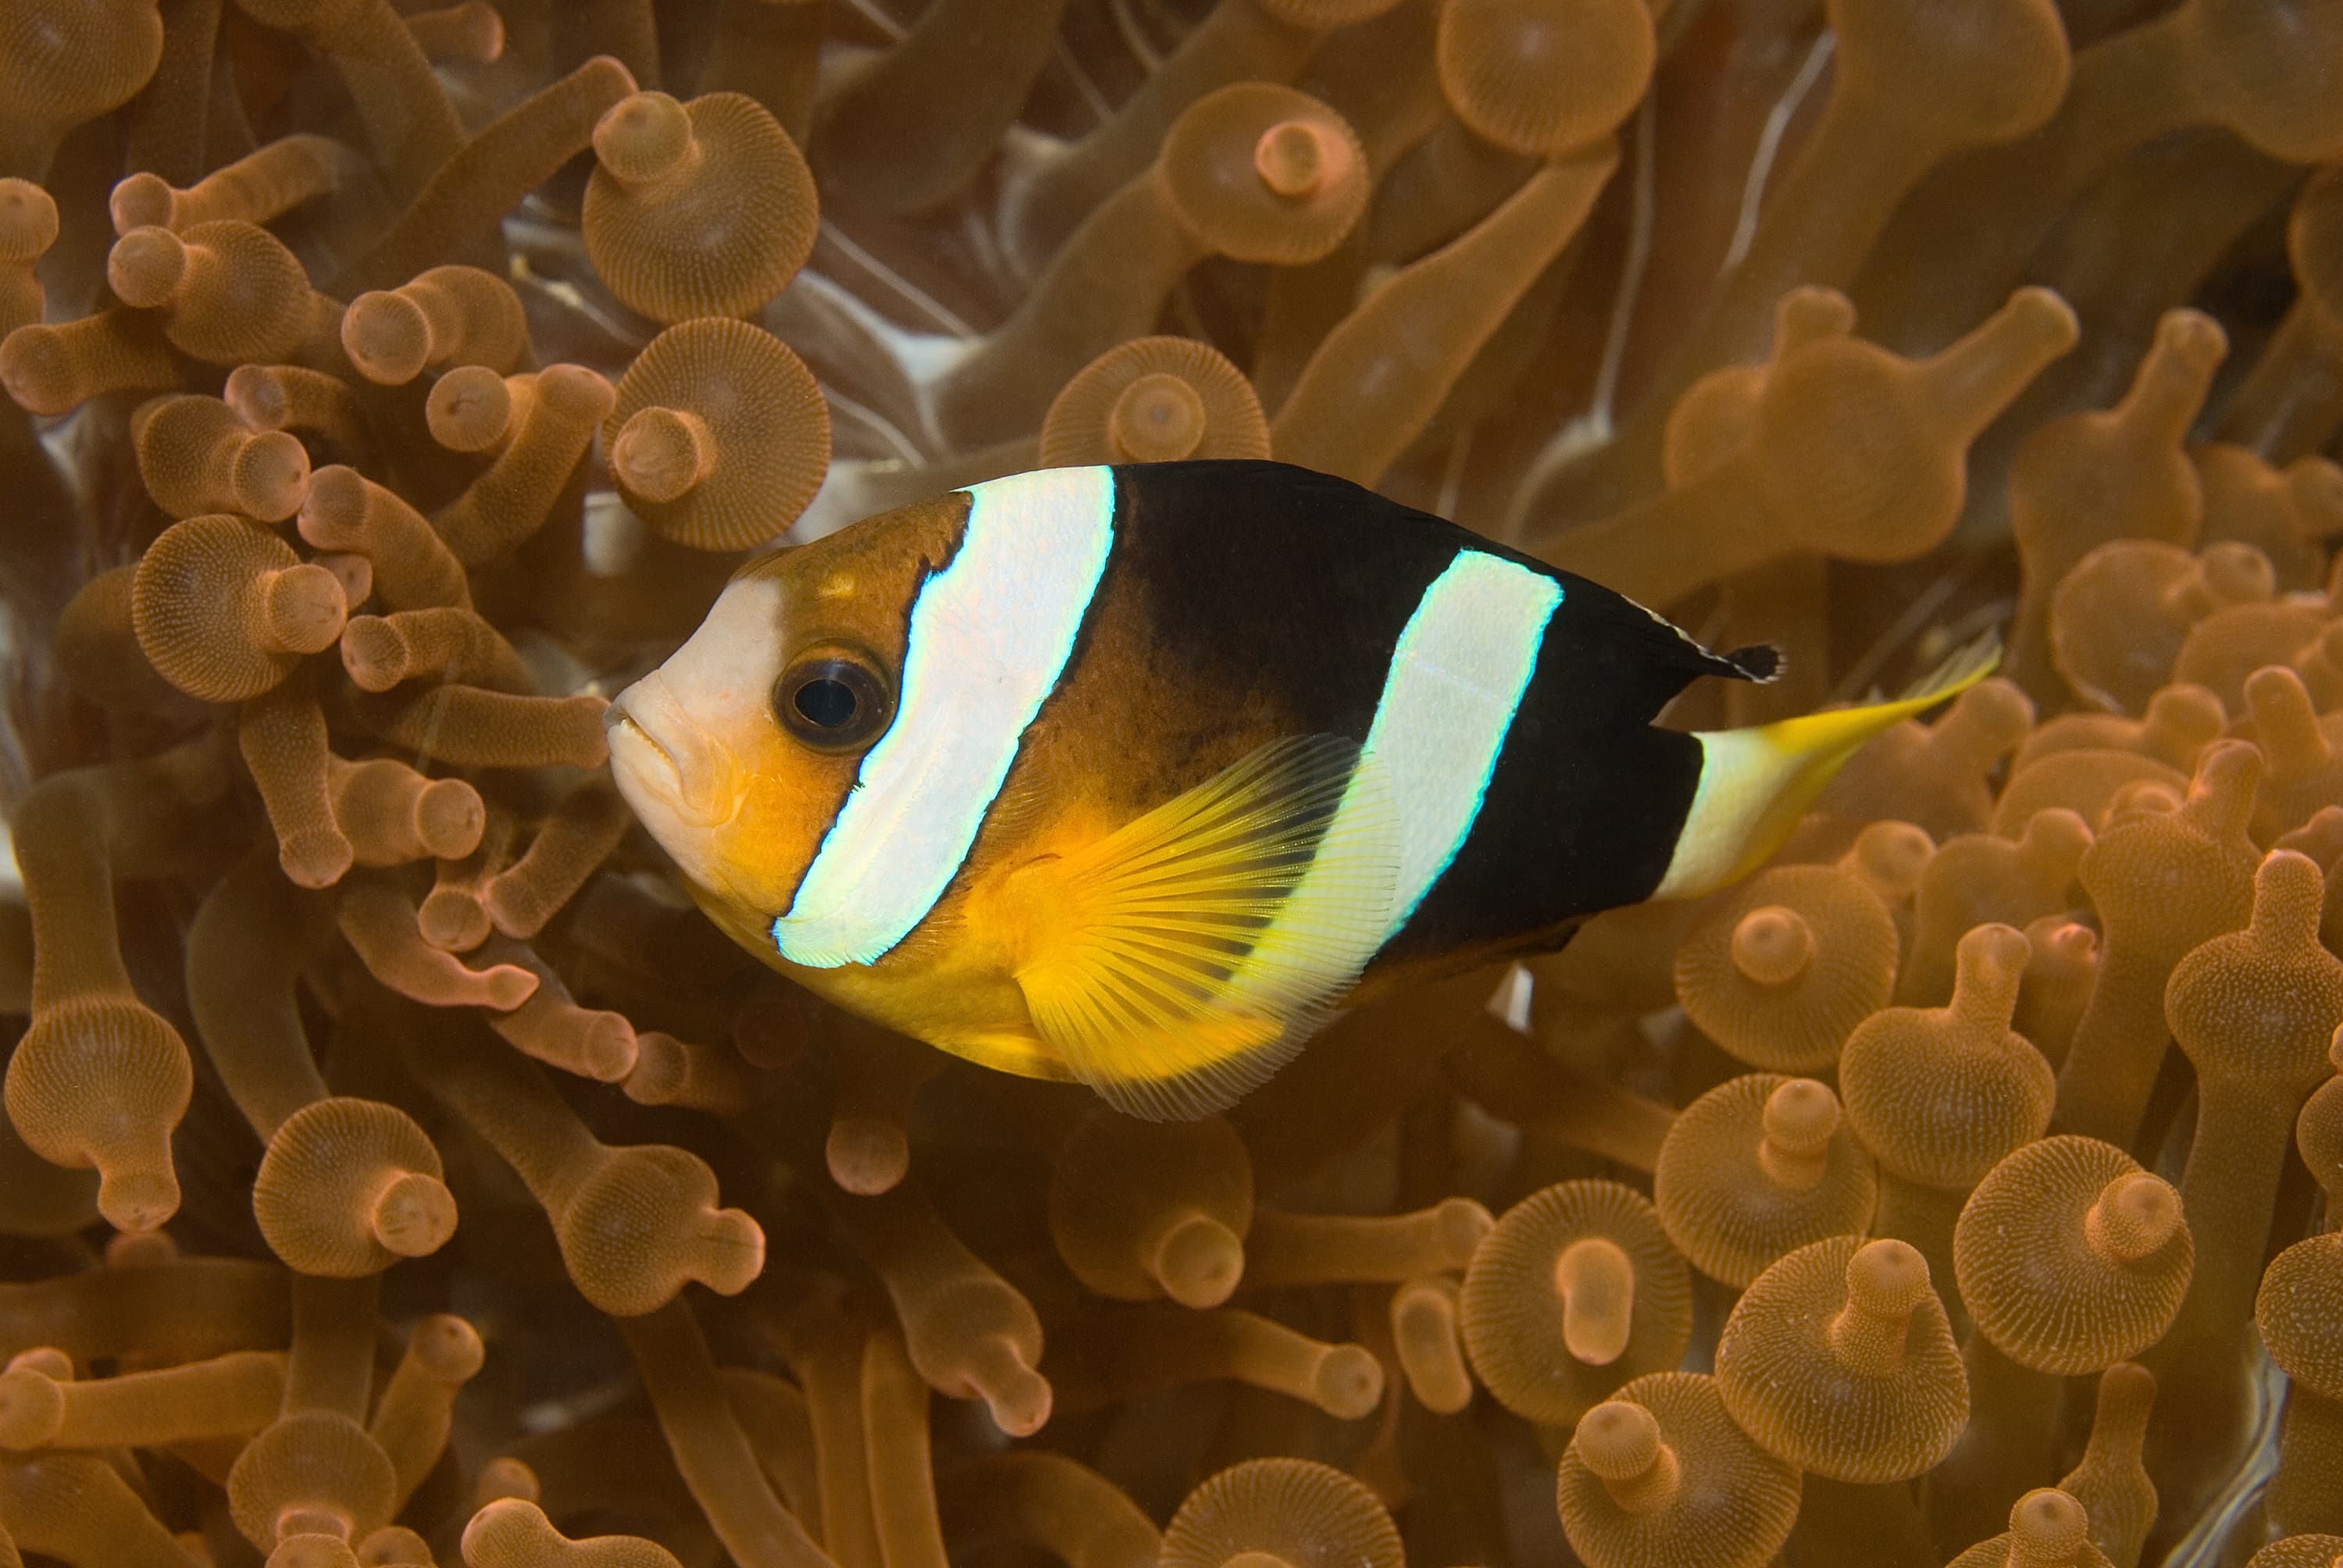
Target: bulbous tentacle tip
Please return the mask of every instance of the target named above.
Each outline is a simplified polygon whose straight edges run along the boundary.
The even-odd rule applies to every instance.
[[[715,445],[705,422],[689,412],[657,407],[642,409],[627,421],[609,447],[608,461],[615,477],[628,489],[649,500],[661,504],[678,501],[709,475],[718,458]]]
[[[2265,758],[2258,747],[2243,740],[2231,739],[2216,741],[2200,753],[2184,805],[2191,818],[2215,835],[2241,835],[2249,818],[2254,797],[2265,771]]]
[[[39,323],[18,326],[0,341],[0,387],[18,407],[30,413],[51,416],[68,412],[79,399],[72,393],[73,369],[57,329]]]
[[[109,1240],[106,1260],[107,1267],[138,1267],[178,1257],[166,1233],[149,1232],[132,1235],[119,1234]],[[7,1358],[6,1370],[29,1370],[61,1383],[74,1380],[76,1370],[71,1357],[61,1348],[53,1346],[34,1346]],[[117,1248],[131,1255],[117,1259],[114,1254]]]
[[[2143,369],[2155,363],[2153,355],[2169,356],[2174,369],[2201,381],[2208,379],[2228,352],[2228,336],[2214,317],[2194,308],[2184,307],[2166,312],[2159,319],[2150,356],[2143,360]]]
[[[2316,861],[2297,850],[2277,849],[2265,857],[2256,872],[2251,930],[2264,942],[2296,948],[2315,947],[2325,898],[2325,879]]]
[[[1158,372],[1140,377],[1121,393],[1107,414],[1110,439],[1138,461],[1174,460],[1191,455],[1202,442],[1208,424],[1207,410],[1196,389],[1176,376]]]
[[[2036,705],[2018,685],[2006,678],[1995,677],[1983,681],[1956,699],[1953,711],[1960,716],[1960,739],[1970,742],[1972,759],[1986,767],[2021,742],[2036,722]]]
[[[507,437],[515,420],[515,407],[511,390],[504,377],[484,366],[459,366],[446,372],[435,381],[426,401],[426,426],[436,443],[450,450],[463,452],[484,451]]]
[[[1605,1481],[1629,1481],[1644,1473],[1659,1457],[1663,1436],[1656,1418],[1643,1406],[1625,1400],[1610,1400],[1594,1406],[1580,1420],[1573,1435],[1580,1458],[1589,1471]]]
[[[129,1233],[156,1231],[176,1214],[181,1202],[181,1189],[175,1171],[167,1164],[153,1167],[110,1170],[103,1163],[97,1201],[100,1213],[119,1231]]]
[[[1564,1306],[1562,1334],[1564,1345],[1573,1359],[1590,1366],[1608,1366],[1624,1355],[1633,1333],[1636,1278],[1633,1261],[1622,1247],[1606,1238],[1594,1237],[1576,1240],[1560,1252],[1554,1266],[1554,1289]]]
[[[638,1034],[623,1015],[608,1011],[584,1011],[575,1019],[574,1061],[580,1074],[599,1082],[618,1083],[628,1078],[639,1060],[640,1050]]]
[[[313,469],[297,519],[305,540],[320,545],[320,538],[313,536],[312,530],[328,541],[347,537],[357,528],[367,500],[366,479],[356,468],[345,464],[334,464]]]
[[[443,1181],[437,1151],[406,1112],[378,1101],[337,1096],[313,1101],[285,1119],[271,1137],[253,1184],[253,1210],[263,1236],[281,1259],[299,1271],[345,1279],[377,1273],[401,1257],[424,1257],[445,1244],[456,1227],[456,1206]]]
[[[1420,1404],[1438,1414],[1456,1414],[1470,1406],[1475,1392],[1475,1382],[1464,1361],[1459,1320],[1461,1285],[1453,1277],[1439,1273],[1406,1282],[1394,1293],[1388,1316],[1394,1349],[1407,1388]]]
[[[2148,1171],[2125,1173],[2107,1183],[2086,1214],[2086,1234],[2093,1249],[2111,1261],[2127,1263],[2147,1259],[2162,1250],[2184,1223],[2180,1194],[2169,1184]]]
[[[2276,665],[2260,667],[2246,678],[2244,689],[2248,712],[2254,722],[2257,738],[2267,752],[2301,738],[2318,745],[2316,708],[2299,672],[2287,666]]]
[[[574,1541],[563,1536],[550,1523],[536,1502],[512,1496],[491,1500],[476,1512],[463,1532],[460,1548],[467,1568],[680,1568],[677,1559],[668,1550],[647,1539],[631,1536],[600,1536]]]
[[[126,236],[136,228],[150,226],[168,227],[176,206],[176,196],[170,184],[151,171],[135,171],[117,182],[108,196],[109,216],[117,236]]]
[[[298,829],[279,837],[279,864],[288,879],[299,887],[315,890],[336,886],[356,863],[355,845],[337,828],[327,825]]]
[[[767,1239],[756,1221],[739,1209],[718,1208],[715,1174],[698,1157],[670,1146],[648,1145],[608,1151],[559,1207],[556,1218],[557,1236],[572,1279],[593,1304],[614,1316],[637,1317],[668,1305],[687,1282],[697,1282],[723,1295],[739,1294],[763,1269]]]
[[[2060,1561],[2080,1549],[2088,1539],[2088,1519],[2085,1508],[2074,1496],[2059,1489],[2045,1487],[2026,1493],[2012,1506],[2008,1518],[2012,1536],[2048,1562]]]
[[[135,1000],[100,994],[39,1007],[7,1066],[5,1091],[5,1112],[26,1146],[52,1164],[98,1171],[97,1210],[118,1231],[143,1232],[156,1230],[175,1215],[182,1200],[169,1141],[191,1099],[194,1070],[184,1040],[165,1018]]]
[[[1906,821],[1880,821],[1865,826],[1840,864],[1863,878],[1891,908],[1912,898],[1937,847],[1926,830]],[[2021,723],[2016,732],[2021,736],[2027,726]]]
[[[1840,289],[1802,284],[1786,291],[1776,304],[1771,357],[1776,360],[1809,344],[1852,334],[1856,325],[1856,310],[1852,301]]]
[[[1228,1301],[1242,1279],[1244,1267],[1243,1240],[1218,1219],[1204,1213],[1192,1213],[1174,1225],[1160,1241],[1149,1269],[1171,1299],[1191,1308],[1202,1310],[1218,1306]]]
[[[1761,1114],[1765,1139],[1781,1152],[1795,1158],[1813,1158],[1824,1153],[1844,1121],[1844,1109],[1837,1096],[1826,1084],[1810,1078],[1792,1078],[1779,1084],[1767,1097]]]
[[[44,187],[26,179],[12,176],[0,179],[0,264],[23,265],[37,260],[55,242],[59,229],[55,201]]]
[[[1604,136],[1627,116],[1644,95],[1656,57],[1656,37],[1649,7],[1625,0],[1562,3],[1556,0],[1466,0],[1442,8],[1435,49],[1441,87],[1451,111],[1477,135],[1514,153],[1550,157]]]
[[[618,386],[617,402],[601,432],[614,477],[628,505],[656,533],[696,549],[734,549],[759,545],[779,535],[803,511],[823,482],[830,447],[829,411],[820,388],[804,362],[770,333],[740,320],[701,318],[684,322],[661,334],[637,359]]]
[[[403,386],[422,373],[430,357],[432,337],[430,324],[422,308],[407,297],[396,291],[373,291],[358,296],[346,307],[339,327],[341,342],[353,365],[368,380],[385,386]]]
[[[463,1383],[477,1375],[485,1362],[486,1346],[478,1331],[466,1319],[452,1313],[435,1313],[419,1322],[410,1336],[408,1352],[435,1379],[450,1385]]]
[[[628,184],[649,184],[680,171],[695,149],[690,118],[683,105],[668,94],[654,91],[635,93],[607,111],[594,127],[593,146],[598,162],[615,177]]]
[[[1458,1197],[1443,1200],[1432,1211],[1433,1227],[1440,1252],[1461,1262],[1469,1260],[1478,1244],[1494,1227],[1494,1219],[1485,1206],[1473,1199]]]
[[[968,1386],[984,1402],[995,1424],[1011,1438],[1031,1435],[1048,1422],[1054,1402],[1054,1392],[1049,1381],[1034,1368],[1017,1342],[1006,1333],[983,1336],[966,1347],[967,1364],[960,1371]]]
[[[2025,934],[2006,923],[1992,922],[1976,926],[1964,934],[1956,949],[1956,974],[1953,1010],[1967,1023],[1982,1028],[2006,1031],[2016,1010],[2020,986],[2033,950]]]
[[[273,1552],[303,1536],[336,1543],[347,1553],[351,1543],[387,1523],[397,1501],[397,1474],[382,1446],[351,1416],[333,1410],[312,1407],[286,1412],[246,1443],[227,1474],[229,1506],[236,1527],[252,1545]]]
[[[459,1547],[468,1568],[538,1568],[557,1556],[562,1539],[533,1502],[509,1497],[491,1501],[473,1514],[463,1533]]]
[[[368,1533],[357,1543],[356,1553],[362,1568],[437,1568],[429,1543],[419,1533],[405,1526],[387,1525]]]
[[[2065,866],[2070,875],[2093,840],[2092,829],[2079,813],[2066,808],[2046,808],[2029,817],[2020,843],[2028,859],[2046,867]]]
[[[429,947],[447,953],[468,952],[480,946],[492,932],[492,922],[477,896],[468,890],[441,887],[427,894],[417,910],[417,931]]]
[[[2193,620],[2215,609],[2230,606],[2268,602],[2276,596],[2278,585],[2275,567],[2264,550],[2242,540],[2219,540],[2207,545],[2198,553],[2197,576],[2176,588],[2166,602],[2181,607],[2183,614]]]
[[[793,140],[764,106],[741,94],[718,91],[679,105],[659,94],[638,94],[610,108],[593,135],[598,160],[583,207],[582,229],[588,256],[614,294],[630,307],[668,323],[749,315],[779,292],[809,256],[819,227],[819,206],[812,174]]]
[[[300,658],[332,645],[347,618],[347,602],[339,578],[325,568],[303,560],[276,534],[234,515],[210,514],[176,522],[146,548],[133,579],[131,608],[134,635],[156,668],[183,690],[209,701],[240,701],[271,691],[292,673]]]
[[[2067,1375],[2095,1372],[2143,1351],[2161,1338],[2180,1306],[2194,1268],[2194,1251],[2177,1191],[2111,1144],[2097,1139],[2063,1133],[2026,1145],[2000,1161],[1973,1191],[1954,1231],[1953,1263],[1962,1297],[1981,1334],[2009,1360],[2039,1372]]]
[[[263,522],[280,522],[297,516],[306,497],[311,475],[308,455],[297,437],[283,430],[258,431],[237,447],[229,475],[230,490],[245,513]]]
[[[435,1176],[409,1171],[399,1174],[385,1185],[376,1199],[369,1216],[369,1231],[387,1251],[402,1257],[424,1257],[437,1251],[453,1236],[458,1221],[455,1199],[443,1181]]]
[[[435,859],[457,859],[471,854],[484,837],[487,819],[486,804],[476,788],[463,779],[443,779],[431,780],[417,796],[415,805],[415,829],[423,846]]]
[[[1339,246],[1363,213],[1372,186],[1364,152],[1352,126],[1321,103],[1282,85],[1253,82],[1225,86],[1190,104],[1167,136],[1156,165],[1160,190],[1175,216],[1201,245],[1237,260],[1297,266],[1321,258]]]
[[[2012,292],[2002,314],[2010,319],[2014,327],[2021,328],[2043,340],[2045,347],[2062,354],[2080,341],[2080,320],[2072,306],[2055,288],[2028,285]]]
[[[1907,1242],[1889,1237],[1865,1243],[1850,1257],[1845,1272],[1847,1300],[1851,1307],[1872,1316],[1902,1317],[1909,1314],[1930,1292],[1930,1270],[1924,1253]]]
[[[867,1196],[890,1191],[909,1173],[910,1143],[900,1124],[875,1117],[842,1116],[833,1121],[825,1141],[825,1159],[830,1177],[843,1191]]]
[[[2296,459],[2282,470],[2288,502],[2301,517],[2304,532],[2323,538],[2343,527],[2343,467],[2325,457],[2310,456]]]
[[[471,64],[492,64],[502,57],[507,43],[507,32],[502,15],[488,0],[466,0],[449,13],[454,35],[448,41],[455,56]]]
[[[1363,1346],[1344,1343],[1334,1347],[1319,1363],[1312,1379],[1313,1400],[1322,1409],[1340,1419],[1355,1420],[1369,1414],[1381,1402],[1386,1380],[1380,1362]]]
[[[762,1273],[766,1256],[766,1237],[760,1226],[744,1211],[735,1208],[716,1210],[700,1229],[697,1239],[703,1256],[695,1277],[719,1295],[738,1295]]]
[[[496,1011],[509,1011],[519,1007],[536,993],[541,982],[538,976],[518,966],[498,964],[476,972],[482,988],[482,1004]]]
[[[331,571],[312,562],[302,562],[268,577],[262,596],[263,622],[266,637],[278,651],[304,655],[320,652],[334,644],[346,624],[347,608],[340,580]]]
[[[1999,311],[1936,356],[1907,366],[1904,383],[1916,407],[1926,410],[1926,421],[1956,449],[1973,438],[2046,366],[2072,350],[2080,339],[2079,321],[2072,307],[2056,290],[2030,285],[2016,290]]]
[[[2102,827],[2106,829],[2145,819],[2177,816],[2185,803],[2184,798],[2159,779],[2135,779],[2117,790],[2109,799]]]
[[[1811,926],[1795,910],[1773,904],[1748,911],[1734,927],[1729,949],[1735,967],[1754,983],[1768,986],[1788,985],[1805,973],[1814,956],[1816,944]]]
[[[605,419],[615,405],[616,390],[606,377],[587,367],[556,363],[539,373],[535,386],[538,398],[570,422],[591,427]]]
[[[281,1539],[266,1559],[266,1568],[360,1568],[360,1559],[346,1535],[318,1531],[295,1533]]]
[[[1041,458],[1044,466],[1058,467],[1101,461],[1155,462],[1193,457],[1268,457],[1272,448],[1267,424],[1258,395],[1244,372],[1211,345],[1191,338],[1161,336],[1131,339],[1103,353],[1069,379],[1051,406],[1042,425]]]
[[[407,677],[407,645],[392,623],[378,616],[361,615],[349,618],[340,634],[340,658],[351,680],[365,691],[388,691]]]
[[[1328,158],[1342,156],[1339,144],[1332,146],[1321,128],[1304,121],[1282,121],[1263,131],[1254,144],[1253,168],[1266,187],[1276,195],[1292,200],[1305,197],[1318,190],[1328,176]]]
[[[65,1398],[55,1376],[19,1361],[0,1374],[0,1448],[20,1452],[46,1445],[62,1428],[65,1414]]]
[[[169,303],[185,279],[190,263],[186,246],[180,237],[163,226],[151,225],[133,229],[120,237],[109,253],[106,267],[107,282],[123,303],[136,308],[157,308]]]
[[[510,1455],[501,1455],[491,1459],[482,1465],[475,1481],[476,1509],[484,1508],[498,1501],[515,1499],[532,1503],[538,1503],[543,1495],[542,1483],[535,1472],[526,1462]]]

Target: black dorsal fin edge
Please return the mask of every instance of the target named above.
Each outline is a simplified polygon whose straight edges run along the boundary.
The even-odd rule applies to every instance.
[[[1777,647],[1769,643],[1759,643],[1711,656],[1731,667],[1732,673],[1744,679],[1761,684],[1773,683],[1780,678],[1787,668],[1787,658]]]

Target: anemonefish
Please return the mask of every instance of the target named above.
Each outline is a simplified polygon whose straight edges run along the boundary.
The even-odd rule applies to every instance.
[[[1993,656],[1974,654],[1903,699],[1719,733],[1654,728],[1659,710],[1696,676],[1771,679],[1771,648],[1716,653],[1624,597],[1340,479],[1268,461],[1201,461],[1029,471],[897,509],[742,566],[685,646],[615,700],[607,720],[617,784],[713,920],[764,960],[845,1008],[990,1068],[1081,1081],[1131,1114],[1185,1119],[1227,1105],[1292,1057],[1330,1011],[1403,980],[1558,946],[1593,911],[1716,890],[1767,858],[1843,761],[1867,739],[1982,677]]]

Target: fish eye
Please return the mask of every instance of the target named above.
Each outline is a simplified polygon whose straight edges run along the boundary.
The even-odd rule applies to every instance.
[[[869,658],[851,650],[826,646],[806,650],[791,661],[776,683],[771,704],[780,725],[799,741],[819,751],[851,751],[869,743],[883,731],[893,712],[891,692],[885,678]]]

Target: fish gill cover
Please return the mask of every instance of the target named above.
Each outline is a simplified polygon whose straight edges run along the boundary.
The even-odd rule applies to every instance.
[[[2343,1542],[2343,603],[2329,574],[2343,481],[2343,6],[2333,0],[9,0],[0,28],[0,585],[9,684],[0,771],[22,893],[0,905],[0,1011],[13,1019],[0,1159],[0,1560],[96,1564],[984,1564],[1677,1568],[2336,1562]],[[1899,686],[1990,625],[2008,628],[2008,672],[1859,756],[1772,866],[1715,897],[1599,916],[1562,953],[1362,1008],[1225,1118],[1134,1124],[1069,1088],[989,1074],[820,1005],[739,954],[690,909],[606,775],[604,698],[677,645],[748,549],[1036,464],[1272,455],[1364,482],[1671,611],[1714,646],[1778,642],[1785,679],[1688,695],[1672,724],[1752,723]]]

